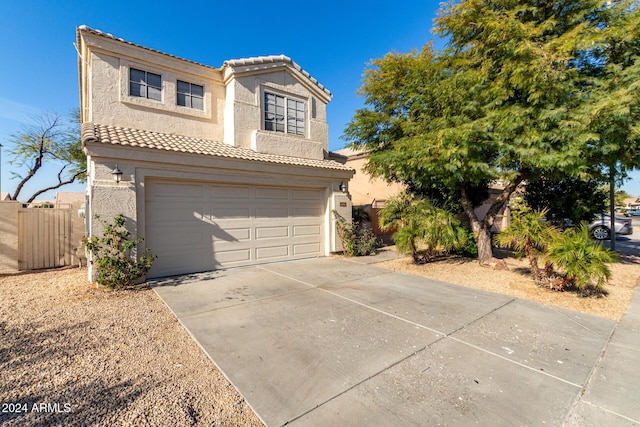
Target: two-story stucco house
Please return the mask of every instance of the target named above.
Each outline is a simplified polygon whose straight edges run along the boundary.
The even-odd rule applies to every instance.
[[[227,61],[219,68],[210,67],[128,42],[82,25],[77,28],[77,40],[83,146],[88,158],[87,227],[90,236],[102,232],[102,220],[111,220],[116,214],[123,213],[134,236],[144,237],[144,243],[158,258],[148,278],[269,262],[327,255],[342,248],[335,231],[333,210],[350,219],[351,203],[345,189],[354,172],[351,168],[328,159],[328,127],[325,109],[332,96],[329,91],[287,56],[269,56]]]

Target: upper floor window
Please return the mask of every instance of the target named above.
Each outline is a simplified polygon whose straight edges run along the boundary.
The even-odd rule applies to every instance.
[[[162,79],[161,75],[133,68],[130,68],[129,89],[130,96],[139,97],[160,101],[161,101],[162,87]]]
[[[204,95],[204,86],[190,83],[181,80],[177,80],[177,105],[202,110],[204,109],[204,105],[203,101]]]
[[[305,102],[287,97],[265,92],[264,97],[264,130],[280,132],[296,135],[305,135]]]

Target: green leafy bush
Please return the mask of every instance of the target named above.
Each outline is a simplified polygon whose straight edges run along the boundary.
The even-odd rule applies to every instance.
[[[348,222],[341,216],[334,211],[335,216],[337,221],[336,226],[337,233],[343,244],[345,256],[363,256],[374,255],[382,245],[378,238],[374,235],[372,231],[361,222],[357,221]],[[355,218],[364,218],[363,216]]]
[[[88,239],[84,238],[84,244],[87,250],[93,255],[94,265],[97,269],[97,283],[111,289],[132,287],[150,270],[154,261],[157,257],[147,248],[144,256],[137,258],[136,253],[137,247],[144,239],[130,240],[130,233],[125,226],[126,218],[121,214],[117,214],[114,219],[113,224],[105,223],[102,237],[93,236]]]
[[[494,237],[495,241],[500,247],[509,247],[513,248],[519,257],[526,256],[529,263],[534,280],[538,284],[542,284],[551,270],[548,264],[543,271],[539,266],[538,258],[547,251],[548,247],[558,235],[559,230],[545,220],[547,214],[547,210],[532,210],[526,206],[512,213],[512,221],[510,226]]]
[[[578,229],[570,229],[557,236],[550,246],[547,256],[551,263],[562,270],[567,280],[571,281],[580,290],[585,294],[594,293],[603,294],[603,287],[607,282],[611,274],[608,264],[615,262],[615,254],[590,238],[588,227],[584,222]]]
[[[412,255],[415,263],[423,263],[431,261],[435,255],[450,253],[455,250],[460,250],[468,245],[469,233],[463,228],[458,220],[449,212],[441,208],[435,207],[430,200],[413,196],[408,193],[403,193],[387,201],[384,208],[380,210],[380,224],[383,229],[397,227],[398,231],[393,236],[397,248],[400,252]]]

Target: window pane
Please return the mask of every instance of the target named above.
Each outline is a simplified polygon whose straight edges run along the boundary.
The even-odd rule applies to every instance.
[[[148,87],[148,92],[147,96],[150,100],[151,99],[158,101],[161,101],[161,90],[157,88],[153,87]]]
[[[144,96],[142,92],[142,87],[140,84],[131,82],[130,85],[130,90],[129,92],[130,96],[140,97]]]
[[[203,100],[202,98],[194,97],[192,99],[192,108],[203,110]]]
[[[177,91],[180,93],[184,93],[188,94],[190,92],[189,89],[190,84],[189,83],[178,80],[177,83]]]
[[[199,85],[193,84],[191,84],[191,94],[198,97],[203,98],[204,96],[204,87]]]
[[[130,68],[130,81],[138,83],[144,83],[145,81],[145,72],[143,71],[132,68]]]
[[[177,105],[182,106],[187,106],[186,101],[186,96],[182,93],[178,93],[177,96]]]
[[[157,89],[161,88],[161,76],[157,74],[151,73],[147,73],[147,84],[154,87],[159,88]]]

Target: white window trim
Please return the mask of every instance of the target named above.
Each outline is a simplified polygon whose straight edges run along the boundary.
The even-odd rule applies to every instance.
[[[310,123],[309,122],[309,99],[305,97],[273,88],[272,86],[262,85],[259,92],[260,96],[260,112],[261,130],[265,132],[291,137],[308,139]],[[285,103],[284,107],[285,111],[285,118],[284,122],[285,126],[284,132],[274,131],[266,129],[265,104],[265,94],[270,94],[282,97],[285,99]],[[304,109],[305,107],[304,130],[302,134],[288,133],[287,106],[287,100],[289,99],[304,103]]]

